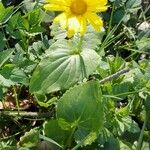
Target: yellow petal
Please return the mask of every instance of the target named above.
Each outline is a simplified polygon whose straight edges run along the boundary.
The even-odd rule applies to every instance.
[[[103,26],[103,22],[101,18],[97,15],[94,13],[89,13],[85,15],[87,16],[86,17],[89,22],[95,29],[95,30],[99,32],[100,31],[102,26]]]
[[[69,38],[71,38],[75,33],[75,31],[71,29],[68,29],[67,36]]]
[[[94,6],[90,7],[89,6],[87,11],[96,12],[102,12],[106,11],[108,7],[106,6],[102,6],[104,7],[99,6],[95,7],[96,6],[92,7]]]
[[[96,6],[94,7],[99,6],[104,6],[109,2],[106,0],[84,0],[86,1],[88,6]]]

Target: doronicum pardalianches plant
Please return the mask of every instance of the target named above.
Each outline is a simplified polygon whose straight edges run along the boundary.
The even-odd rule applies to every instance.
[[[149,41],[150,36],[149,27],[149,17],[146,17],[149,8],[141,10],[141,0],[40,0],[24,0],[20,3],[16,0],[1,0],[0,3],[0,150],[44,150],[48,149],[57,150],[93,150],[97,149],[104,150],[135,150],[148,149],[150,141],[149,135],[150,127],[150,63],[148,59],[150,46]],[[146,27],[138,28],[144,25],[142,20],[148,23]],[[6,8],[3,6],[12,6]]]
[[[94,72],[100,61],[100,57],[96,51],[91,47],[92,45],[97,46],[97,42],[102,41],[98,39],[103,36],[101,35],[98,37],[95,32],[100,32],[103,28],[103,22],[101,18],[97,13],[102,12],[107,10],[107,1],[105,0],[96,1],[88,0],[62,0],[64,1],[56,0],[48,0],[44,7],[47,11],[58,11],[61,13],[54,18],[53,22],[58,23],[63,30],[67,30],[67,36],[71,38],[69,40],[65,39],[59,39],[49,47],[49,48],[46,52],[45,59],[42,59],[37,67],[34,72],[30,82],[30,91],[33,92],[40,93],[41,91],[45,93],[54,92],[60,90],[65,90],[74,85],[78,83],[83,81],[84,78],[88,78],[88,76]],[[88,33],[88,28],[93,32],[89,37]],[[91,39],[89,38],[94,35],[94,38]],[[88,25],[93,25],[91,26]]]

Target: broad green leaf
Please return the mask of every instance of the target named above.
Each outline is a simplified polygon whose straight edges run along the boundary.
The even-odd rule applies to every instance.
[[[0,3],[0,24],[4,23],[11,15],[13,8],[14,7],[11,7],[5,8],[1,2]]]
[[[118,149],[119,147],[119,145],[114,136],[112,132],[113,131],[110,131],[106,128],[104,127],[101,134],[99,136],[97,140],[96,140],[100,145],[104,145],[104,147],[108,148],[108,146],[110,146],[114,148],[114,149]]]
[[[124,16],[125,18],[126,13],[124,8],[122,7],[120,8],[115,11],[114,11],[113,15],[113,19],[112,19],[114,24],[116,24],[120,22],[123,18]]]
[[[51,121],[46,121],[44,124],[44,135],[49,138],[53,140],[59,144],[54,144],[56,145],[61,144],[59,145],[63,145],[62,146],[66,143],[69,136],[71,134],[70,131],[66,130],[63,130],[59,125],[58,120],[49,120]]]
[[[14,51],[15,50],[10,49],[8,50],[7,50],[0,52],[0,69],[4,63],[8,60]]]
[[[140,9],[142,1],[140,0],[128,0],[126,4],[126,8],[129,12],[136,13],[134,12],[138,10],[139,9]]]
[[[29,23],[31,26],[37,25],[39,22],[41,18],[39,17],[41,17],[40,12],[41,14],[40,9],[35,9],[33,10],[27,14]]]
[[[125,82],[123,83],[117,83],[112,86],[112,91],[113,95],[124,95],[120,97],[123,98],[125,98],[127,96],[122,94],[125,94],[131,91],[132,89],[133,91],[132,86],[130,82]]]
[[[12,73],[10,77],[11,80],[17,83],[23,83],[24,85],[28,85],[29,82],[28,79],[27,75],[24,73],[24,71],[16,67],[12,70]]]
[[[9,29],[10,28],[13,30],[17,28],[18,20],[21,15],[21,13],[19,12],[17,13],[11,17],[9,21],[8,22]]]
[[[0,76],[0,85],[7,87],[9,87],[15,83],[10,80],[5,78],[1,75]]]
[[[120,135],[126,131],[130,132],[131,133],[139,133],[140,132],[140,128],[139,128],[137,123],[133,120],[132,119],[132,118],[128,116],[129,117],[121,117],[123,118],[118,117],[118,120],[116,117],[116,124],[118,124],[116,129],[115,129],[118,133],[118,135]]]
[[[39,136],[40,132],[38,128],[33,128],[35,129],[32,129],[28,132],[24,133],[26,134],[20,138],[20,140],[19,145],[23,147],[27,147],[34,146],[39,142]]]
[[[18,17],[18,21],[17,28],[20,28],[18,29],[29,31],[30,30],[30,26],[29,22],[25,17],[19,16]]]
[[[93,50],[87,49],[83,49],[83,51],[79,53],[76,51],[79,50],[75,47],[73,47],[72,43],[65,40],[61,41],[58,41],[50,47],[50,48],[47,52],[47,56],[41,61],[35,70],[32,76],[30,84],[30,91],[33,92],[44,93],[48,93],[60,90],[67,89],[77,83],[81,81],[95,71],[100,59],[99,55]]]
[[[22,83],[26,85],[27,85],[29,81],[28,82],[28,78],[27,76],[22,69],[20,69],[16,66],[13,64],[9,64],[5,65],[2,69],[1,71],[0,69],[0,73],[5,79],[10,80],[15,83]]]
[[[76,129],[75,134],[75,140],[79,142],[80,141],[86,140],[82,143],[84,144],[92,144],[87,142],[94,140],[95,140],[95,135],[97,135],[101,130],[103,126],[103,111],[102,100],[102,96],[100,92],[99,83],[95,81],[90,81],[90,82],[79,85],[69,90],[61,97],[57,107],[57,117],[63,119],[67,122],[71,124],[71,128]],[[92,134],[93,139],[90,139],[90,134]]]

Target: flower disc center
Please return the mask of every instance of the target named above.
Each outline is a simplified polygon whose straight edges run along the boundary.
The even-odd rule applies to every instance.
[[[76,15],[81,15],[85,13],[87,9],[87,5],[85,1],[83,0],[73,0],[73,1],[70,7],[71,12]]]

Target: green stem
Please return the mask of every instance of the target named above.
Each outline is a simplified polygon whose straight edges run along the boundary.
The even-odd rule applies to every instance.
[[[128,68],[126,68],[124,69],[119,71],[101,80],[100,79],[100,84],[103,84],[114,79],[115,78],[116,78],[130,71]]]
[[[20,111],[18,115],[18,111],[0,111],[0,116],[3,115],[7,115],[13,117],[20,117],[28,119],[30,118],[31,120],[33,117],[34,121],[36,119],[48,118],[52,117],[53,113],[54,112],[32,112],[24,111]]]
[[[143,139],[144,131],[144,130],[146,126],[146,118],[145,118],[143,126],[141,131],[140,136],[138,141],[137,150],[141,150],[142,146]]]
[[[76,129],[76,128],[75,126],[72,130],[70,135],[67,141],[66,148],[69,148],[69,150],[72,144],[72,141],[73,135]]]
[[[82,146],[84,142],[82,141],[73,148],[70,150],[76,150],[81,146]]]
[[[113,3],[112,11],[111,14],[110,18],[109,25],[107,32],[107,35],[109,33],[112,27],[113,14],[114,12],[115,4]]]
[[[84,36],[80,36],[80,39],[78,45],[78,51],[81,52],[82,50],[83,42]]]
[[[18,112],[18,115],[20,111],[19,110],[19,101],[17,95],[15,86],[13,86],[13,88],[14,96],[17,108]]]

